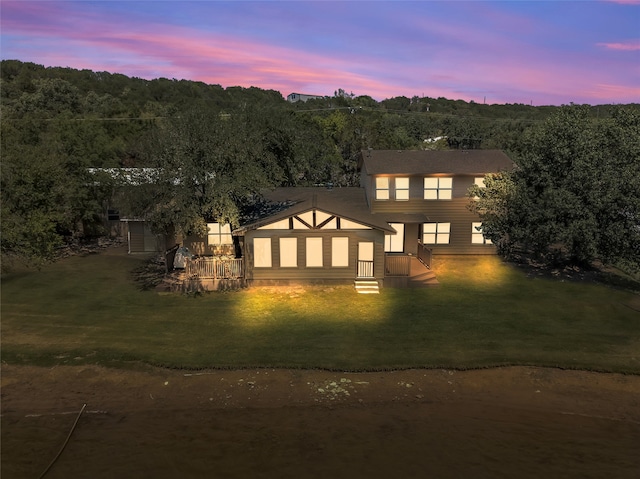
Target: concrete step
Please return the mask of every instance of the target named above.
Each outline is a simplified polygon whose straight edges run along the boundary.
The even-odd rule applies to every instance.
[[[379,285],[377,281],[363,280],[356,280],[354,283],[357,292],[363,294],[379,294]]]

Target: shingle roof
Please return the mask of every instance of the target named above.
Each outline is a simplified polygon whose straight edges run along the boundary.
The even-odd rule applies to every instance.
[[[274,214],[244,225],[234,231],[234,233],[240,233],[295,215],[301,214],[314,208],[390,233],[395,233],[383,217],[371,213],[366,201],[364,189],[356,187],[336,188],[331,189],[316,187],[281,187],[271,191],[263,192],[264,197],[271,201],[283,203],[292,202],[292,205]]]
[[[479,175],[506,170],[510,172],[515,166],[511,159],[501,150],[430,150],[426,151],[394,150],[362,150],[359,168],[364,168],[367,174],[440,174],[463,175]]]

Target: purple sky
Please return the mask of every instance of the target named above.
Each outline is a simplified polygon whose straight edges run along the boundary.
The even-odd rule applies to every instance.
[[[376,2],[286,1],[233,2],[217,1],[0,1],[1,58],[123,74],[149,79],[161,77],[196,80],[228,87],[237,85],[279,90],[285,96],[292,92],[331,95],[339,88],[358,95],[369,95],[378,100],[398,96],[424,96],[492,103],[522,103],[538,105],[578,103],[600,104],[640,102],[640,0],[586,1],[380,1]]]

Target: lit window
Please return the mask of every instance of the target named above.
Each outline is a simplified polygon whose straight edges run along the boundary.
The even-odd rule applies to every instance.
[[[371,228],[363,224],[351,221],[344,218],[341,218],[340,223],[340,229],[371,229]]]
[[[448,177],[444,178],[435,178],[429,177],[424,179],[424,199],[431,200],[439,200],[452,199],[452,178]]]
[[[207,239],[208,245],[229,245],[233,244],[230,225],[228,224],[221,225],[220,223],[207,223],[208,232]]]
[[[297,267],[297,238],[280,238],[279,242],[280,248],[280,267]]]
[[[376,200],[389,200],[389,178],[385,177],[378,177],[375,179],[376,187]]]
[[[423,223],[423,244],[449,244],[450,232],[450,223]]]
[[[253,242],[254,244],[254,267],[272,267],[271,238],[254,238]]]
[[[349,267],[349,237],[332,237],[332,267]]]
[[[395,178],[395,200],[409,200],[409,178]]]
[[[307,237],[306,240],[306,267],[323,267],[323,238],[319,237]]]
[[[389,223],[389,225],[397,231],[396,235],[392,235],[388,234],[385,235],[385,252],[400,252],[400,253],[404,251],[404,224],[400,223]]]
[[[471,240],[472,244],[492,244],[491,239],[485,238],[482,229],[482,222],[472,222],[472,235]]]
[[[475,177],[474,180],[474,185],[480,188],[485,188],[485,186],[484,177]],[[476,195],[474,195],[473,198],[474,200],[478,200],[480,198]]]

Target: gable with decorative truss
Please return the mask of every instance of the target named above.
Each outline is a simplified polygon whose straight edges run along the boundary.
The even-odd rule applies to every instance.
[[[288,217],[260,227],[256,229],[263,230],[344,230],[368,230],[373,229],[366,225],[317,209],[314,209],[309,211]]]

